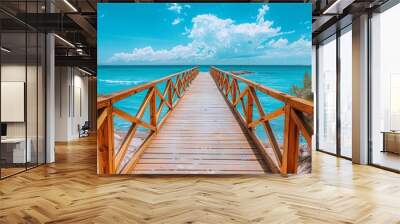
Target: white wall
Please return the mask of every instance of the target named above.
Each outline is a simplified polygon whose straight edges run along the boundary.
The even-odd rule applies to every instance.
[[[25,65],[11,64],[5,64],[1,66],[1,81],[11,81],[26,82],[26,68],[29,75],[28,75],[27,100],[27,107],[28,137],[30,137],[29,133],[34,132],[36,137],[36,124],[37,118],[36,109],[37,105],[36,84],[37,86],[36,79],[31,78],[31,74],[36,74],[36,66],[31,66],[25,67]],[[7,122],[7,135],[10,137],[25,137],[25,122]],[[2,110],[7,110],[7,108],[2,108]],[[29,131],[32,129],[34,131]],[[40,107],[42,105],[38,105]]]
[[[75,72],[73,85],[74,85],[74,91],[72,94],[75,96],[72,96],[74,106],[71,111],[72,111],[71,128],[72,126],[71,133],[72,137],[74,138],[79,137],[78,129],[78,125],[83,125],[85,121],[88,121],[88,78],[80,75],[81,74],[80,72],[77,76]],[[76,72],[77,70],[74,71]]]
[[[25,82],[26,68],[24,63],[24,65],[12,64],[14,65],[8,64],[10,65],[2,65],[1,68],[1,80],[4,81],[16,81]],[[25,137],[25,123],[23,122],[10,122],[12,123],[7,123],[7,136],[10,137]],[[2,110],[6,110],[6,108],[1,108]]]
[[[68,101],[70,100],[68,95],[69,91],[70,80],[69,73],[69,68],[65,67],[56,67],[55,70],[55,141],[67,141],[68,139],[69,127],[68,123],[69,111],[69,105]]]
[[[7,137],[12,138],[25,138],[26,135],[29,140],[28,142],[31,150],[32,162],[36,162],[37,158],[39,163],[44,163],[44,153],[45,148],[44,135],[45,134],[44,127],[45,123],[44,116],[44,92],[43,85],[44,87],[42,68],[40,67],[22,64],[12,63],[14,64],[2,64],[1,69],[1,82],[24,82],[26,85],[26,108],[24,104],[21,112],[26,114],[26,120],[21,122],[6,122],[7,126]],[[1,110],[11,110],[11,108],[1,108]],[[6,111],[9,113],[14,113],[11,111]],[[2,98],[7,96],[2,95]],[[23,92],[20,94],[24,94],[24,90]]]
[[[69,67],[56,67],[55,98],[55,141],[68,141],[76,139],[79,137],[78,129],[78,125],[83,125],[88,119],[88,77],[75,68]]]

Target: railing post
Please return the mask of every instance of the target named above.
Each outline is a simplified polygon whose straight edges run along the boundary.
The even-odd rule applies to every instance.
[[[156,102],[156,95],[157,94],[153,93],[150,99],[150,103],[149,101],[150,107],[150,124],[157,128],[157,119]],[[151,87],[150,91],[155,91],[155,87]]]
[[[225,90],[226,94],[228,94],[229,83],[230,79],[229,81],[229,77],[226,73],[226,77]]]
[[[108,124],[107,120],[108,114],[108,109],[104,108],[102,112],[100,113],[98,109],[98,116],[101,116],[101,114],[105,114],[105,118],[103,122],[96,124],[98,125],[97,130],[97,146],[98,166],[97,164],[98,170],[98,174],[108,174],[109,170],[108,161],[108,143],[107,145],[108,139],[108,129],[107,124]]]
[[[168,82],[169,87],[168,92],[168,101],[172,108],[173,104],[173,90],[174,92],[173,87],[174,89],[172,80],[169,80]],[[168,86],[166,87],[167,89],[168,87]]]
[[[295,123],[291,117],[291,107],[288,103],[285,106],[285,110],[284,143],[284,147],[282,160],[281,173],[284,174],[293,173],[297,173],[298,156],[299,146],[300,133]]]
[[[115,172],[114,161],[114,132],[113,119],[112,106],[111,102],[107,108],[106,107],[107,113],[107,129],[108,137],[107,135],[108,145],[108,170],[109,174],[113,174]]]
[[[223,80],[224,82],[223,78],[223,74],[220,72],[218,72],[219,80],[219,86],[222,90],[223,86]]]
[[[226,74],[222,75],[224,76],[223,91],[225,94],[226,92],[227,88],[228,76]]]
[[[220,88],[223,89],[224,77],[222,73],[221,72],[217,73],[219,74],[220,83],[218,84],[220,84]]]
[[[230,80],[228,74],[227,76],[226,89],[225,94],[227,98],[229,95],[229,88]]]
[[[232,88],[231,86],[232,92],[232,103],[233,105],[236,101],[237,89],[236,87],[237,83],[236,79],[233,78],[232,83]]]
[[[177,79],[177,91],[179,94],[180,96],[181,94],[181,82],[182,84],[181,79],[181,75],[178,75],[176,81]]]
[[[253,118],[253,104],[254,104],[252,95],[250,94],[250,90],[247,94],[247,98],[246,111],[247,112],[246,115],[246,120],[247,124],[250,124],[252,122]],[[249,86],[249,88],[253,88],[251,87]]]
[[[187,87],[187,72],[186,72],[182,74],[183,86],[183,91],[185,91]]]

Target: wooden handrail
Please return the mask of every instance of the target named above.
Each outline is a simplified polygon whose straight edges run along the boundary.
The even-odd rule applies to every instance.
[[[126,98],[137,93],[155,86],[161,83],[172,79],[176,77],[188,74],[194,70],[195,69],[197,69],[197,68],[198,67],[185,70],[181,72],[175,73],[153,81],[137,86],[128,89],[113,93],[109,95],[103,96],[98,97],[97,102],[97,109],[100,109],[108,106],[110,103],[114,103],[118,101]]]
[[[98,117],[97,121],[98,163],[98,174],[127,174],[131,172],[144,150],[146,146],[151,140],[164,123],[167,117],[179,102],[185,91],[190,84],[200,71],[195,67],[190,69],[167,76],[160,79],[137,86],[105,96],[98,97],[97,106]],[[147,93],[135,116],[118,108],[114,107],[114,103],[146,90]],[[114,149],[115,144],[114,140],[114,124],[113,117],[117,116],[122,119],[131,123],[131,125],[117,152]],[[149,133],[145,138],[143,142],[136,150],[131,158],[126,158],[130,144],[139,126],[148,129]],[[142,118],[144,115],[147,107],[149,107],[149,122],[143,121]],[[157,86],[162,83],[166,83],[165,88],[162,94]],[[167,110],[164,116],[160,118],[165,105]],[[157,96],[160,102],[157,108]],[[178,96],[177,97],[174,103],[174,96]],[[127,160],[126,164],[122,163]]]
[[[304,118],[313,116],[314,107],[312,102],[296,97],[290,95],[262,85],[239,76],[222,70],[212,66],[210,72],[219,89],[238,118],[242,126],[246,128],[250,136],[256,145],[270,169],[274,172],[279,172],[283,174],[293,173],[297,173],[297,168],[300,140],[300,134],[302,134],[307,143],[309,150],[311,150],[311,146],[313,130],[312,125],[307,124]],[[277,100],[284,103],[284,107],[278,109],[268,114],[265,113],[257,95],[256,90]],[[269,122],[280,116],[285,116],[283,150],[278,144],[272,128]],[[267,147],[254,130],[259,125],[263,125],[267,137],[271,147]],[[253,108],[256,108],[261,118],[254,120]],[[239,87],[239,82],[246,84],[245,88],[241,91]],[[238,109],[238,105],[241,105],[243,116]],[[243,99],[247,97],[246,101]]]

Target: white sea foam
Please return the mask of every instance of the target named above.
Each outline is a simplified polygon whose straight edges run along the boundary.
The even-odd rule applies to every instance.
[[[111,84],[128,85],[133,85],[131,84],[135,85],[140,84],[146,82],[142,80],[113,80],[103,79],[99,79],[99,81],[104,83]]]

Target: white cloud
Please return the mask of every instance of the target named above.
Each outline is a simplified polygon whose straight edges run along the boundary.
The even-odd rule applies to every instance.
[[[268,42],[268,44],[272,47],[277,48],[281,48],[296,49],[305,49],[310,47],[311,45],[311,41],[306,39],[303,35],[302,37],[301,37],[297,40],[289,44],[288,45],[289,41],[287,39],[283,38],[281,38],[277,40],[274,39]]]
[[[203,60],[218,55],[224,57],[231,57],[233,52],[238,55],[244,55],[254,51],[265,39],[279,35],[280,29],[272,27],[272,22],[268,21],[261,23],[242,23],[238,24],[230,19],[223,19],[211,14],[196,15],[192,20],[192,28],[186,30],[185,35],[192,41],[186,45],[179,45],[169,49],[156,50],[149,46],[141,49],[135,49],[131,52],[114,54],[110,61],[116,61],[121,60],[127,62],[150,61],[162,60],[164,61],[182,59],[190,59]]]
[[[182,6],[177,3],[170,3],[172,4],[167,4],[169,5],[168,10],[173,11],[179,14],[181,13],[182,7]]]
[[[174,22],[173,20],[172,25],[175,25],[173,26],[177,25],[183,21],[183,19],[178,17],[179,18],[174,19]]]
[[[290,49],[312,49],[310,48],[311,46],[311,41],[306,39],[303,35],[302,37],[301,37],[297,40],[291,43],[289,46]]]
[[[287,57],[293,55],[307,54],[312,42],[303,37],[291,43],[286,38],[272,39],[287,33],[288,32],[281,32],[281,27],[274,27],[272,21],[265,20],[259,15],[264,15],[268,8],[264,6],[260,8],[259,13],[255,22],[243,23],[238,23],[231,19],[227,18],[220,18],[212,14],[205,14],[199,15],[193,18],[191,28],[185,27],[184,35],[190,40],[188,44],[184,45],[179,45],[166,49],[154,49],[150,46],[142,48],[136,48],[129,52],[121,52],[113,55],[109,62],[121,61],[128,63],[135,63],[139,64],[152,62],[163,63],[183,63],[204,62],[206,61],[213,62],[217,59],[224,59],[234,58],[238,60],[260,58],[267,58],[273,55],[275,57]],[[178,17],[172,24],[175,25],[181,22]]]
[[[160,50],[155,50],[150,46],[142,48],[136,48],[131,52],[125,53],[123,52],[114,54],[111,61],[121,61],[125,62],[140,61],[155,62],[153,61],[162,62],[167,62],[173,60],[178,61],[186,60],[192,58],[206,58],[211,57],[216,53],[211,50],[206,46],[199,46],[201,45],[196,46],[191,43],[187,45],[178,45],[168,50],[164,49]]]
[[[230,46],[234,46],[239,43],[254,46],[258,45],[266,39],[278,35],[280,31],[280,27],[276,28],[272,27],[273,22],[267,21],[259,24],[257,23],[240,23],[238,24],[234,21],[230,19],[223,19],[211,14],[196,15],[192,20],[193,26],[189,33],[188,37],[194,41],[207,43],[216,47],[217,48],[229,48]]]
[[[287,46],[288,42],[288,40],[284,38],[281,38],[275,41],[275,40],[268,41],[270,42],[268,43],[271,47],[278,48],[282,48]]]
[[[260,8],[258,9],[258,13],[256,21],[258,22],[256,23],[263,23],[264,21],[264,17],[266,13],[269,9],[268,5],[264,4],[266,5],[264,5]]]
[[[166,5],[170,6],[168,8],[168,10],[173,11],[181,16],[182,16],[181,11],[182,13],[183,8],[191,8],[191,6],[187,4],[184,4],[183,6],[177,3],[171,3]],[[184,19],[180,17],[178,17],[174,19],[171,24],[174,26],[177,25],[183,21]],[[184,13],[183,12],[183,16],[185,16],[188,14]]]

